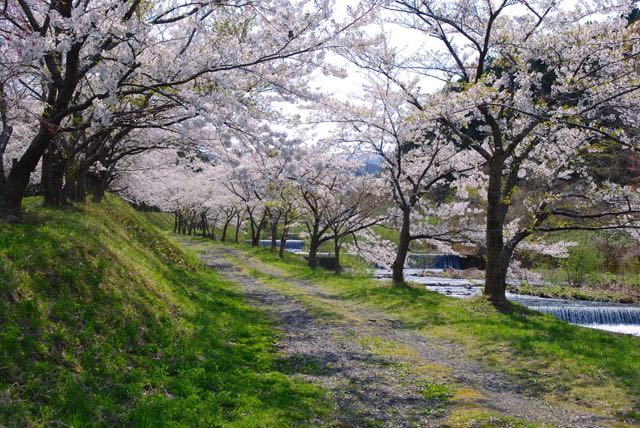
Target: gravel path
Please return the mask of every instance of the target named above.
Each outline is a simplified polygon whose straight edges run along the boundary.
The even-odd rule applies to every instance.
[[[351,427],[374,426],[394,427],[417,426],[447,426],[446,417],[456,409],[467,407],[501,415],[547,426],[574,427],[604,427],[607,421],[590,414],[548,403],[503,375],[465,357],[457,346],[429,339],[404,327],[400,321],[391,319],[374,309],[353,304],[323,290],[314,283],[292,279],[285,273],[235,248],[211,245],[201,246],[183,240],[182,243],[199,251],[203,262],[229,280],[241,286],[250,303],[267,310],[281,326],[283,337],[278,346],[283,355],[280,368],[283,372],[300,377],[322,386],[331,391],[337,406],[336,426]],[[243,272],[237,264],[243,264],[270,276],[289,288],[274,287]],[[451,388],[466,391],[463,397],[446,394]]]

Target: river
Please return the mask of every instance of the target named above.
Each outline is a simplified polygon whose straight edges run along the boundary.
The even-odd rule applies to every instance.
[[[519,303],[532,309],[551,314],[560,319],[580,326],[614,332],[640,336],[640,306],[606,302],[545,298],[527,295],[507,293],[507,299]],[[406,280],[415,283],[424,284],[427,289],[456,298],[468,298],[482,294],[482,280],[454,279],[437,276],[437,271],[433,271],[433,276],[423,276],[425,270],[413,269],[406,269]],[[380,278],[386,278],[390,277],[390,272],[385,270],[377,270],[376,275]]]

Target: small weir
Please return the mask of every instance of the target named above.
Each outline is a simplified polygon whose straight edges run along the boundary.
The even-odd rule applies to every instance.
[[[480,269],[484,269],[484,260],[482,257],[474,256],[439,254],[409,253],[406,262],[406,267],[410,269],[437,270],[446,270],[450,269],[461,270],[473,268]]]
[[[297,239],[291,239],[286,241],[285,246],[285,250],[292,252],[300,251],[304,249],[304,241]],[[272,242],[271,240],[260,240],[259,245],[263,247],[270,247]],[[279,238],[276,242],[276,247],[279,248],[280,244]],[[250,244],[252,241],[245,241]]]
[[[625,304],[578,300],[557,299],[517,294],[507,293],[507,299],[521,304],[533,310],[552,315],[560,320],[590,328],[640,336],[640,306],[634,306]],[[410,268],[404,270],[407,280],[424,285],[427,289],[453,297],[465,299],[480,295],[482,291],[482,280],[454,279],[434,276],[425,276],[425,270]],[[379,278],[386,278],[390,277],[390,271],[380,270],[376,272]]]
[[[640,308],[634,307],[600,306],[595,307],[583,306],[530,306],[531,309],[550,314],[557,318],[571,323],[584,325],[597,324],[618,325],[616,324],[635,325],[640,325]]]

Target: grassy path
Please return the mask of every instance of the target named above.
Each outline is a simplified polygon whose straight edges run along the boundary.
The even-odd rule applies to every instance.
[[[315,282],[298,278],[238,248],[181,239],[182,243],[199,252],[204,263],[217,271],[227,279],[241,285],[250,303],[265,309],[278,321],[284,333],[282,341],[278,344],[283,356],[280,362],[284,371],[322,386],[331,392],[337,407],[336,426],[565,426],[577,427],[607,426],[611,420],[591,413],[572,404],[551,403],[536,396],[536,391],[515,382],[503,374],[465,356],[463,351],[456,345],[428,338],[403,321],[390,317],[375,307],[351,300]]]

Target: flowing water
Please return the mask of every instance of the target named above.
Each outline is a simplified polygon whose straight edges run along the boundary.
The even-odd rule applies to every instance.
[[[571,306],[554,307],[546,306],[531,306],[530,308],[538,311],[547,313],[552,315],[559,319],[567,321],[571,323],[584,325],[595,324],[620,325],[618,324],[640,325],[640,308],[628,307],[619,308],[617,307],[583,307],[576,304]]]
[[[640,306],[613,303],[578,300],[557,299],[507,293],[507,298],[535,310],[553,315],[557,318],[568,322],[586,327],[640,336]],[[427,272],[414,269],[406,269],[405,274],[408,281],[425,285],[427,289],[453,297],[462,298],[468,298],[482,294],[483,280],[456,279],[437,277],[438,271],[427,271],[432,276],[424,276]],[[376,271],[377,277],[384,278],[389,276],[390,272],[383,270]]]

